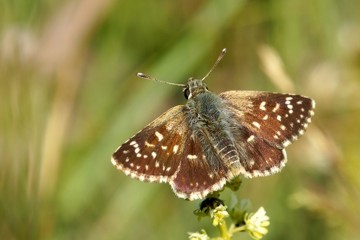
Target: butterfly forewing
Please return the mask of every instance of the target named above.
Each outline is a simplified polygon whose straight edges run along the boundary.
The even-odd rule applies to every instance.
[[[227,106],[233,114],[237,121],[260,137],[266,140],[270,143],[280,148],[283,148],[289,145],[292,141],[297,139],[299,135],[303,134],[308,125],[311,121],[311,117],[314,113],[315,102],[311,99],[300,95],[275,93],[251,91],[229,91],[220,94],[220,97],[225,100]],[[249,143],[253,139],[252,135],[250,135]]]
[[[182,148],[184,147],[184,139],[181,135],[181,132],[184,132],[186,127],[185,119],[182,112],[183,106],[176,106],[166,112],[155,120],[118,148],[113,155],[112,161],[115,166],[126,174],[138,179],[147,181],[166,182],[178,171]]]

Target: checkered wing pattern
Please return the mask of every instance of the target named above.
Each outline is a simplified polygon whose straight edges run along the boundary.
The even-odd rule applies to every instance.
[[[284,149],[301,135],[302,135],[310,122],[314,113],[315,103],[312,99],[300,95],[250,91],[228,91],[219,95],[224,101],[224,107],[233,120],[232,130],[238,151],[241,165],[244,169],[243,174],[248,177],[261,176],[269,175],[280,171],[286,162],[286,153]]]

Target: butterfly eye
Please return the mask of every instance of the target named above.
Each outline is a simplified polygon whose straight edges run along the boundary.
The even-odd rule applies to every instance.
[[[189,88],[185,88],[187,89],[184,89],[183,93],[184,91],[184,94],[185,98],[188,99],[190,95],[190,91]]]

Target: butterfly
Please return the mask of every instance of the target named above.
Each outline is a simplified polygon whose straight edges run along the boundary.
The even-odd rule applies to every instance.
[[[217,95],[209,91],[204,79],[209,75],[227,51],[224,49],[211,69],[203,79],[189,78],[186,84],[169,83],[182,86],[184,94],[187,100],[186,104],[173,107],[164,113],[120,146],[112,155],[112,164],[127,175],[142,181],[169,183],[177,197],[193,200],[205,198],[208,194],[222,189],[226,183],[235,177],[242,175],[249,178],[269,175],[279,172],[284,166],[287,160],[285,148],[304,133],[314,114],[315,101],[307,97],[295,94],[287,94],[257,91],[227,91]],[[147,79],[159,81],[139,72],[138,76]]]

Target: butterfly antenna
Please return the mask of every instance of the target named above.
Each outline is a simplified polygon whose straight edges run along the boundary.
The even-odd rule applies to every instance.
[[[221,60],[224,56],[226,52],[226,48],[224,48],[221,52],[214,64],[207,74],[202,78],[202,81],[204,81],[216,67]]]
[[[144,79],[153,81],[162,83],[172,85],[184,87],[187,85],[181,84],[180,84],[169,82],[159,80],[148,75],[141,73],[137,73],[137,76]]]

